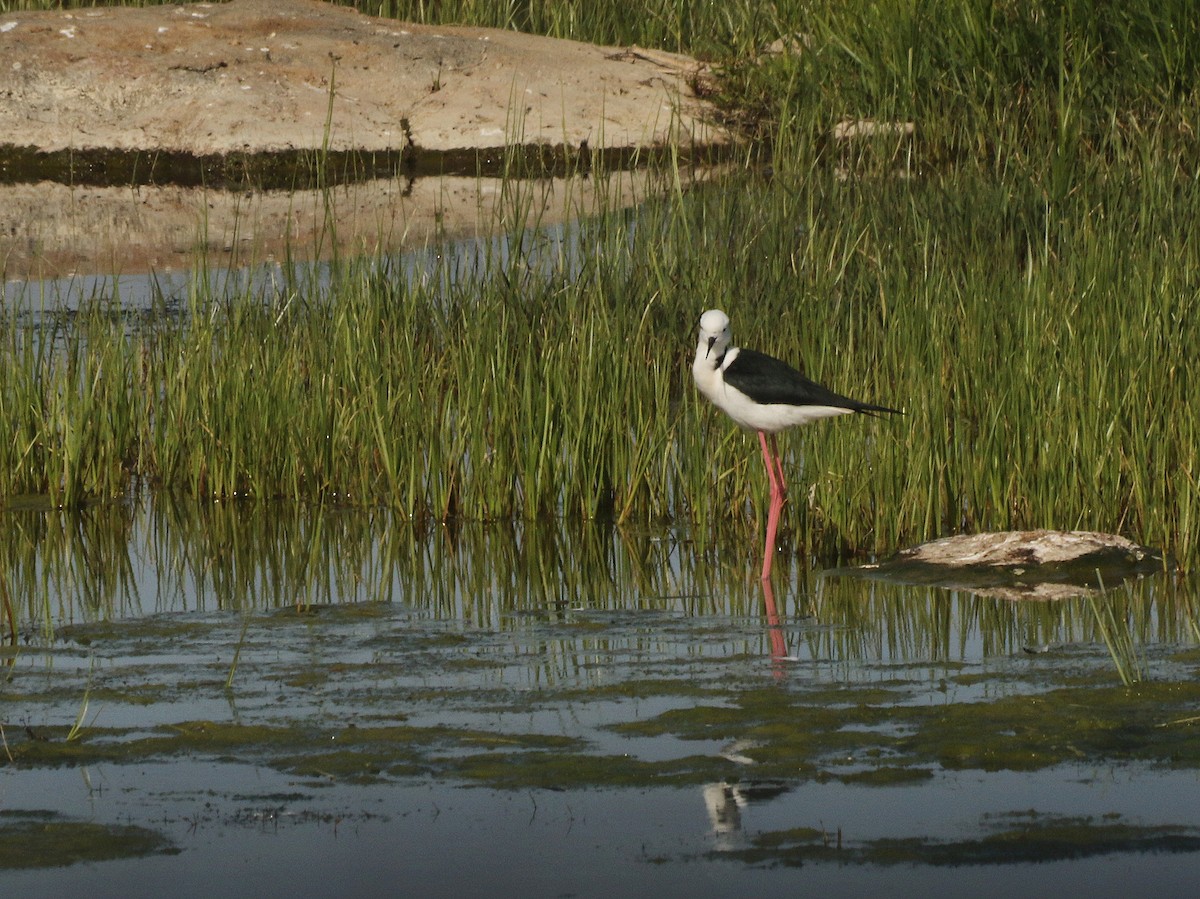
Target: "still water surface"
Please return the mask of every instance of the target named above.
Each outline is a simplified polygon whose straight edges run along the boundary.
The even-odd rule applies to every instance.
[[[812,888],[828,895],[1006,895],[1082,888],[1095,895],[1186,894],[1200,869],[1200,736],[1196,596],[1191,582],[1153,576],[1093,598],[1027,604],[815,574],[782,562],[770,597],[757,584],[753,540],[666,530],[627,531],[594,524],[513,528],[415,529],[385,513],[263,504],[196,508],[134,502],[92,508],[77,516],[39,508],[5,512],[4,567],[18,640],[0,656],[5,758],[0,773],[0,883],[15,896],[156,893],[494,895],[770,895]],[[1110,608],[1134,647],[1141,683],[1125,687],[1099,621]]]

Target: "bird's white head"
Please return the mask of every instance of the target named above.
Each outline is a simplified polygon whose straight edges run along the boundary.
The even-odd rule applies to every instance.
[[[730,322],[728,317],[722,310],[712,309],[703,313],[700,319],[700,325],[698,355],[702,355],[706,358],[714,354],[718,356],[722,354],[730,342],[731,338],[729,326]]]

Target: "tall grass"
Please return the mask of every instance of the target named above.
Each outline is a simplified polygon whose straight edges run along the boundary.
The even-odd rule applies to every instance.
[[[1122,531],[1190,558],[1198,513],[1196,421],[1185,365],[1198,316],[1195,241],[1165,239],[1200,209],[1196,187],[1179,184],[1169,209],[1132,177],[1117,190],[1081,188],[1056,215],[1036,192],[1008,192],[978,176],[960,176],[965,205],[942,182],[895,181],[865,189],[830,175],[786,186],[736,179],[581,223],[571,252],[521,232],[475,276],[410,277],[385,258],[340,263],[326,288],[299,285],[274,295],[193,295],[188,316],[164,314],[130,329],[106,298],[45,330],[9,323],[3,331],[0,408],[12,428],[0,451],[0,492],[48,494],[57,505],[122,495],[138,481],[202,497],[286,497],[393,506],[414,520],[612,517],[624,521],[687,520],[702,528],[760,516],[766,489],[753,441],[696,398],[687,373],[698,312],[712,305],[731,311],[737,340],[807,364],[810,375],[853,394],[904,407],[904,418],[838,420],[784,438],[794,498],[788,512],[794,544],[824,558],[857,551],[879,552],[946,531],[1030,526],[1085,527]]]
[[[1190,567],[1200,545],[1200,459],[1191,344],[1200,329],[1196,92],[1200,47],[1189,3],[965,3],[951,16],[939,3],[673,4],[646,2],[635,15],[606,4],[394,4],[370,10],[435,22],[447,17],[607,42],[637,41],[714,56],[726,109],[753,133],[772,175],[734,174],[707,188],[670,192],[631,211],[605,210],[580,224],[573,251],[516,228],[475,277],[462,278],[452,258],[414,279],[392,259],[341,260],[325,285],[294,284],[274,294],[226,293],[198,281],[185,316],[166,315],[132,330],[105,300],[47,330],[23,327],[12,313],[0,325],[0,410],[10,429],[0,451],[0,494],[44,493],[63,506],[123,493],[138,482],[200,497],[294,497],[393,507],[414,520],[568,517],[689,522],[705,542],[722,527],[757,523],[767,491],[754,443],[697,400],[687,373],[698,313],[715,305],[731,313],[736,340],[807,365],[809,375],[847,393],[906,409],[900,420],[836,420],[784,438],[792,496],[784,542],[818,558],[876,552],[954,531],[1035,526],[1111,529],[1168,549]],[[834,139],[835,123],[859,117],[914,122],[914,135]],[[796,52],[755,56],[751,50],[797,32]]]

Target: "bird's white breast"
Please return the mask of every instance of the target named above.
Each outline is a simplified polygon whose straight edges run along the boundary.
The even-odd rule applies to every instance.
[[[739,350],[733,347],[726,353],[719,366],[700,347],[693,365],[693,376],[698,389],[742,428],[770,433],[775,433],[790,427],[803,425],[822,419],[850,413],[852,410],[839,407],[813,405],[759,404],[724,380],[724,371],[736,360]]]

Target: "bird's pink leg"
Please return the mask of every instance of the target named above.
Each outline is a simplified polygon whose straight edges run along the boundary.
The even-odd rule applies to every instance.
[[[777,608],[771,583],[769,579],[762,582],[770,645],[772,657],[775,663],[775,674],[777,678],[783,676],[783,668],[779,665],[788,655],[786,640],[782,627],[782,621]]]
[[[779,459],[774,435],[771,436],[771,445],[769,449],[765,432],[759,431],[760,443],[770,486],[770,500],[761,580],[769,580],[775,549],[778,524],[785,497],[786,487],[783,481],[781,463]]]
[[[783,473],[781,456],[778,450],[776,440],[776,435],[772,434],[770,438],[770,445],[775,461],[777,478],[781,493],[786,500],[787,486]]]

